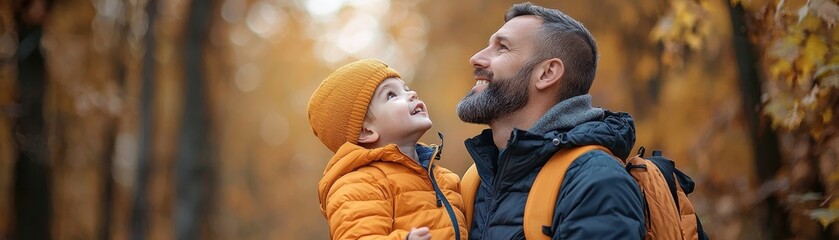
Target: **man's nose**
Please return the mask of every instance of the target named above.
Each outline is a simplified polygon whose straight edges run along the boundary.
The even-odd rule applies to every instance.
[[[489,63],[488,59],[484,56],[485,51],[486,52],[487,48],[484,48],[473,55],[470,59],[470,62],[474,68],[488,68]]]

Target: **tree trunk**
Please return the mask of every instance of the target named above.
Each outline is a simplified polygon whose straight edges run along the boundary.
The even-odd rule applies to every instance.
[[[176,166],[176,198],[175,211],[176,227],[176,239],[205,239],[211,236],[202,233],[201,229],[206,230],[211,192],[214,187],[212,180],[215,172],[214,165],[210,158],[209,121],[206,80],[204,64],[205,52],[205,42],[209,37],[209,25],[213,1],[193,1],[189,11],[189,15],[186,25],[184,61],[186,79],[184,97],[184,112],[182,117]]]
[[[739,71],[739,82],[743,111],[752,141],[754,161],[756,172],[759,182],[764,183],[772,181],[780,168],[781,162],[777,135],[766,121],[761,121],[760,105],[761,89],[758,71],[756,67],[758,61],[752,45],[749,41],[743,6],[727,4],[729,7],[733,33],[733,44]],[[767,216],[764,225],[768,231],[768,239],[787,239],[790,235],[787,222],[788,217],[775,194],[770,194],[764,201]]]
[[[145,50],[142,61],[142,74],[140,99],[139,140],[139,155],[137,165],[137,176],[133,198],[134,202],[131,215],[132,239],[139,240],[148,239],[147,235],[149,230],[149,204],[148,193],[150,169],[152,169],[152,160],[151,162],[153,132],[154,128],[152,124],[154,120],[153,97],[152,93],[155,88],[155,65],[154,54],[156,49],[154,29],[156,25],[157,7],[158,9],[157,0],[149,0],[146,7],[149,31],[145,35]]]
[[[14,138],[17,145],[18,155],[14,170],[14,214],[12,239],[50,239],[49,227],[51,212],[51,171],[48,165],[46,143],[44,131],[44,122],[43,109],[47,82],[44,58],[41,53],[41,44],[42,28],[40,24],[32,26],[23,23],[18,19],[19,46],[17,51],[18,65],[18,70],[19,114],[14,129]]]

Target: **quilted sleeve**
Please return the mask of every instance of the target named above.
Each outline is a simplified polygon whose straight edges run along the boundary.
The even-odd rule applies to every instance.
[[[356,171],[347,174],[338,179],[330,189],[326,199],[326,215],[332,239],[391,239],[398,240],[405,239],[409,231],[392,229],[393,215],[393,206],[392,197],[386,187],[387,181],[383,173],[379,175],[364,171]]]
[[[552,239],[643,239],[645,233],[643,199],[637,184],[613,158],[602,152],[597,151],[585,154],[576,161],[583,160],[584,164],[573,170],[569,168],[567,177],[563,184],[557,208],[557,216],[554,220],[554,226],[559,226]]]

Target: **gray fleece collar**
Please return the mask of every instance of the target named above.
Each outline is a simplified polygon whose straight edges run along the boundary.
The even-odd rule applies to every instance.
[[[558,103],[546,112],[528,131],[532,133],[541,135],[553,130],[562,129],[568,129],[578,125],[596,119],[601,119],[604,115],[604,110],[601,108],[596,108],[592,107],[591,97],[588,93],[584,95],[576,96],[562,101]]]

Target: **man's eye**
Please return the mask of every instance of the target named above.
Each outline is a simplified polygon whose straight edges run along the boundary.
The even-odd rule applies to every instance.
[[[388,92],[386,95],[386,99],[389,100],[392,98],[396,97],[396,94],[392,92]]]
[[[500,46],[499,44],[499,49],[502,50],[508,50],[508,47],[505,45],[501,44]]]

